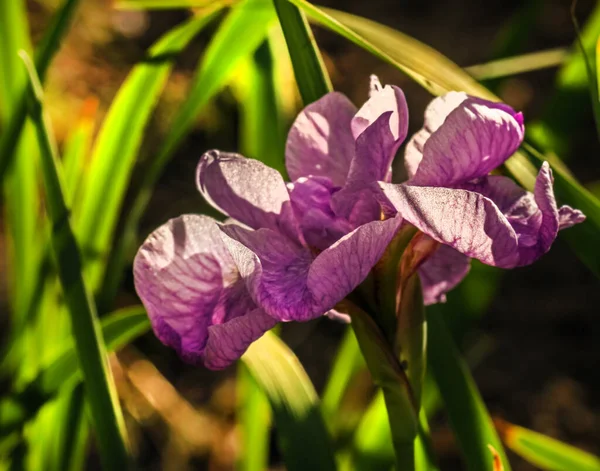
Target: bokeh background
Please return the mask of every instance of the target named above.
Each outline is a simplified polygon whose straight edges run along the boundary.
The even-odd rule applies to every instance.
[[[595,453],[600,454],[600,330],[598,281],[559,238],[551,252],[533,266],[505,272],[478,266],[468,285],[450,294],[445,310],[472,365],[475,378],[492,415],[533,429]],[[218,373],[185,365],[149,333],[119,352],[112,361],[139,469],[155,470],[232,469],[240,450],[236,420],[236,366]],[[498,58],[549,49],[570,47],[576,38],[568,1],[464,0],[322,0],[321,4],[377,20],[429,44],[462,66],[472,66]],[[47,104],[59,143],[63,143],[73,123],[85,115],[100,123],[124,78],[158,37],[191,14],[184,10],[151,12],[114,10],[109,0],[85,0],[47,78]],[[560,154],[580,181],[592,188],[600,188],[600,150],[587,88],[556,89],[559,66],[488,81],[505,101],[523,112],[534,134],[539,117],[550,116],[550,132],[561,138]],[[195,189],[194,172],[199,156],[209,148],[238,151],[239,120],[235,86],[218,95],[198,116],[194,131],[187,137],[158,184],[142,224],[141,237],[172,217],[188,212],[212,213]],[[313,28],[335,88],[359,104],[367,97],[369,74],[376,73],[384,83],[395,83],[404,89],[409,104],[411,133],[421,126],[424,107],[432,97],[405,76],[341,38],[317,27]],[[298,356],[319,392],[324,386],[345,326],[326,320],[283,326],[282,336]],[[147,131],[141,154],[142,159],[155,151],[187,89],[197,60],[214,30],[214,25],[201,34],[179,59]],[[443,413],[432,422],[433,439],[444,470],[462,469],[457,449]],[[367,372],[357,376],[344,400],[345,414],[359,413],[373,393]],[[29,1],[28,6],[33,39],[40,38],[58,2],[54,0]],[[9,325],[4,259],[0,257],[0,335],[6,335]],[[118,307],[138,303],[129,272],[118,298]],[[590,18],[596,2],[580,0],[575,11],[582,26]],[[536,468],[511,454],[515,471],[529,471]],[[288,123],[300,101],[290,86]],[[271,462],[273,469],[284,469],[273,440]],[[89,450],[88,470],[100,468],[93,449]],[[396,179],[402,180],[401,159],[397,159]],[[133,182],[140,179],[143,165],[139,165]],[[4,233],[0,226],[0,247],[4,250]]]

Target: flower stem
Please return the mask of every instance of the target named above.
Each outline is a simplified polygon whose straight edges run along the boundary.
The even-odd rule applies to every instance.
[[[382,390],[388,414],[394,449],[396,457],[396,469],[404,471],[410,471],[415,469],[414,444],[418,431],[418,414],[415,399],[412,393],[412,389],[405,373],[380,329],[370,315],[354,305],[351,313],[352,325],[362,352],[374,381]]]

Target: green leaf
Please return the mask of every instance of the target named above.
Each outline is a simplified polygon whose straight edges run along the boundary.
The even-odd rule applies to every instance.
[[[356,337],[352,329],[348,328],[336,355],[323,395],[322,402],[322,408],[323,414],[330,429],[337,433],[338,424],[342,423],[344,418],[338,412],[345,392],[351,380],[365,365]]]
[[[262,338],[252,344],[242,359],[257,383],[268,397],[272,408],[279,443],[287,468],[291,471],[312,469],[325,470],[335,470],[336,466],[331,441],[321,415],[318,397],[310,380],[296,357],[283,342],[271,332],[267,332]]]
[[[332,90],[332,86],[314,37],[303,12],[286,0],[273,0],[278,15],[279,21],[285,37],[303,103],[307,105],[317,100]]]
[[[437,383],[448,414],[451,425],[455,433],[467,464],[467,469],[473,471],[494,471],[493,462],[487,445],[492,445],[498,452],[504,466],[505,471],[510,471],[510,466],[497,433],[488,412],[467,366],[461,357],[448,331],[441,314],[432,307],[428,309],[428,350],[429,366]]]
[[[91,287],[97,288],[104,274],[104,270],[121,207],[145,129],[170,72],[175,58],[189,43],[214,17],[221,8],[217,5],[210,14],[202,17],[194,17],[167,33],[150,48],[147,58],[130,73],[111,105],[95,144],[81,205],[76,215],[77,234],[86,252],[92,257],[86,265],[86,275]]]
[[[152,194],[152,190],[164,168],[171,158],[184,137],[192,128],[199,112],[230,80],[243,60],[253,53],[266,37],[269,30],[275,24],[276,16],[271,0],[242,0],[229,14],[213,37],[198,70],[186,99],[173,121],[169,131],[156,155],[152,159],[144,172],[142,183],[134,198],[134,202],[126,217],[123,231],[112,245],[108,267],[100,292],[100,305],[105,308],[114,298],[119,285],[121,272],[125,263],[126,255],[135,243],[137,227]]]
[[[373,21],[343,12],[325,8],[318,8],[303,0],[288,0],[303,10],[312,20],[342,36],[404,72],[432,93],[438,95],[451,90],[463,90],[470,94],[495,101],[501,101],[498,97],[478,83],[463,70],[440,53],[409,36]],[[593,247],[600,236],[600,201],[592,195],[580,184],[559,166],[554,165],[555,183],[555,191],[561,201],[583,211],[588,218],[587,222],[571,230],[575,235],[568,236],[567,240],[578,256],[595,273],[600,277],[600,258]],[[538,171],[523,152],[517,152],[504,164],[509,171],[528,191],[533,189]],[[540,164],[543,159],[534,154],[533,158]]]
[[[465,71],[479,80],[485,80],[496,79],[558,66],[564,62],[567,56],[567,50],[564,48],[556,48],[525,54],[521,54],[517,56],[499,59],[465,68]]]
[[[69,196],[69,201],[74,211],[79,198],[76,197],[81,186],[81,183],[88,170],[86,167],[86,162],[88,158],[93,138],[96,111],[98,103],[97,99],[90,99],[85,102],[81,116],[74,124],[70,131],[65,143],[63,158],[63,163],[65,171],[65,182],[66,190]]]
[[[41,165],[45,191],[45,199],[47,211],[52,224],[51,245],[56,259],[59,278],[62,286],[66,305],[70,314],[72,331],[75,342],[77,357],[82,370],[92,417],[99,444],[101,457],[105,466],[110,469],[126,469],[129,462],[126,443],[124,421],[114,386],[112,375],[108,366],[104,343],[99,329],[95,306],[91,299],[83,278],[81,257],[69,219],[70,211],[66,203],[61,169],[57,154],[56,146],[43,110],[43,92],[33,64],[24,51],[21,55],[30,75],[32,104],[30,114],[36,128],[41,154]]]
[[[269,436],[271,421],[270,408],[268,398],[244,365],[238,369],[237,382],[237,390],[239,399],[238,408],[238,415],[241,428],[241,434],[242,450],[236,464],[236,471],[261,471],[268,469],[269,453]]]
[[[577,448],[536,432],[502,421],[498,421],[497,426],[504,442],[512,451],[542,470],[549,471],[600,471],[600,458]]]
[[[61,42],[64,35],[67,31],[76,8],[80,0],[65,0],[63,6],[55,15],[50,26],[40,44],[36,58],[36,68],[39,78],[43,81],[48,67]],[[22,131],[25,122],[27,111],[26,104],[27,90],[25,82],[19,89],[12,92],[14,97],[18,97],[14,111],[4,129],[0,141],[0,182],[3,181],[5,173],[9,166]],[[15,28],[24,34],[28,29],[21,26],[21,22],[1,11],[0,19],[7,20],[7,27],[0,26],[0,30],[10,32]],[[15,43],[0,41],[0,44],[5,44],[9,46],[9,50],[0,54],[0,57],[5,57],[12,61],[16,60],[16,54],[18,50],[24,48],[27,52],[29,47],[19,46],[15,49]],[[21,8],[23,2],[16,0],[14,1],[2,2],[3,6]],[[21,70],[20,64],[16,70]],[[11,70],[3,67],[2,70]]]
[[[588,52],[577,19],[575,9],[577,3],[575,0],[572,4],[571,14],[577,37],[577,41],[584,64],[587,75],[588,84],[596,126],[597,137],[600,139],[600,101],[598,83],[597,69],[595,48]],[[591,45],[595,45],[594,41]]]
[[[260,160],[270,167],[274,168],[284,175],[286,174],[284,158],[285,140],[284,122],[281,108],[277,98],[274,69],[274,59],[272,49],[269,42],[265,41],[240,67],[235,83],[240,107],[240,150],[243,155]]]

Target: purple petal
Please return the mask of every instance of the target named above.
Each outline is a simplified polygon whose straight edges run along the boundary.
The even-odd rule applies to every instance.
[[[405,165],[409,178],[415,174],[423,156],[423,148],[425,143],[432,133],[436,131],[444,122],[447,116],[461,103],[469,97],[466,93],[453,91],[438,97],[431,101],[425,111],[424,124],[422,129],[415,133],[407,145],[405,151]]]
[[[275,230],[282,231],[292,238],[296,238],[298,234],[297,224],[293,215],[286,186],[280,174],[275,170],[254,159],[249,159],[234,153],[226,153],[214,150],[206,153],[201,157],[197,172],[197,182],[199,190],[208,202],[225,214],[238,221],[252,228],[268,227]]]
[[[384,221],[376,221],[360,227],[342,238],[315,258],[309,250],[299,247],[281,235],[268,229],[253,231],[234,226],[221,226],[225,241],[255,302],[273,317],[281,321],[305,321],[322,315],[331,309],[365,279],[371,269],[380,258],[401,223],[401,218]]]
[[[351,122],[357,108],[343,95],[337,92],[332,92],[306,107],[299,115],[292,126],[289,133],[286,146],[286,168],[292,181],[301,177],[316,176],[328,177],[337,186],[343,186],[354,154],[354,141],[351,131]]]
[[[585,217],[580,211],[564,206],[558,211],[552,187],[553,181],[552,173],[547,161],[542,166],[536,179],[534,194],[527,192],[510,179],[502,176],[489,176],[474,184],[466,185],[466,189],[480,193],[494,202],[505,216],[517,235],[518,241],[519,260],[518,265],[526,265],[532,263],[549,250],[560,229],[568,227],[583,221]]]
[[[524,128],[521,114],[515,112],[506,105],[473,98],[468,98],[449,114],[443,124],[425,142],[423,148],[423,157],[416,172],[410,181],[410,185],[429,186],[455,186],[486,175],[501,164],[517,150],[523,138]]]
[[[569,206],[565,205],[560,207],[558,211],[559,215],[559,230],[562,230],[568,228],[585,221],[586,217],[580,210],[574,209]]]
[[[423,293],[423,298],[426,305],[445,302],[446,298],[445,294],[459,284],[468,273],[470,269],[470,259],[461,253],[446,245],[440,245],[431,257],[420,267],[419,272]]]
[[[325,251],[319,254],[311,266],[307,284],[309,289],[320,304],[333,307],[360,284],[367,276],[375,264],[379,261],[387,247],[397,232],[402,222],[402,217],[395,217],[384,221],[374,221],[359,227],[345,236]]]
[[[307,244],[311,247],[321,250],[325,249],[353,229],[349,222],[336,216],[331,208],[331,196],[340,189],[334,186],[329,178],[323,177],[314,177],[302,177],[292,183],[288,184],[292,206]]]
[[[237,269],[221,238],[220,232],[214,220],[205,216],[185,215],[169,221],[151,234],[139,250],[134,262],[134,277],[136,289],[146,309],[156,335],[163,343],[175,349],[184,360],[191,363],[204,363],[209,367],[224,367],[223,359],[228,358],[230,362],[238,358],[241,344],[248,334],[236,331],[241,337],[235,341],[237,346],[233,351],[228,344],[220,341],[220,329],[225,328],[232,336],[236,333],[234,326],[241,323],[238,319],[245,319],[245,324],[252,323],[254,318],[260,319],[264,314],[258,314],[244,283],[239,281]],[[254,336],[266,324],[262,321],[251,328]],[[210,343],[211,354],[205,350]],[[213,355],[220,359],[216,364]]]
[[[406,220],[437,241],[450,246],[469,257],[476,258],[487,264],[507,268],[515,266],[518,262],[517,245],[517,235],[497,206],[489,199],[477,193],[465,190],[434,187],[421,187],[380,183],[384,194],[397,210]]]
[[[261,309],[257,308],[243,316],[237,317],[221,325],[213,325],[208,328],[208,339],[204,353],[204,363],[206,367],[215,370],[224,368],[242,356],[252,342],[258,339],[266,332],[276,325],[278,321],[268,315]]]
[[[336,214],[350,221],[357,226],[373,220],[379,219],[381,211],[377,196],[380,188],[374,183],[388,179],[390,172],[390,166],[399,143],[390,130],[390,125],[394,112],[386,111],[367,127],[357,139],[356,146],[356,155],[351,165],[347,184],[333,198],[332,205]]]
[[[399,87],[387,85],[382,88],[376,76],[372,76],[370,97],[358,111],[352,120],[352,133],[355,139],[356,139],[383,114],[387,112],[391,112],[391,116],[389,120],[388,126],[391,133],[398,146],[403,142],[406,137],[408,130],[408,109],[404,94]]]
[[[519,265],[527,265],[532,263],[548,251],[557,236],[559,228],[559,215],[553,191],[553,179],[552,172],[547,162],[544,162],[537,176],[534,191],[535,203],[539,209],[526,219],[527,232],[525,237],[520,235],[519,240]]]

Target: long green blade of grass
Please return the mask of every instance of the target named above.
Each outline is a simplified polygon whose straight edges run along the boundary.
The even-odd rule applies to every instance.
[[[597,136],[600,140],[600,103],[598,85],[597,67],[596,60],[596,54],[595,47],[591,48],[587,48],[580,29],[575,10],[577,2],[575,0],[572,4],[571,14],[577,37],[576,41],[577,41],[587,74],[588,85],[596,127]],[[592,46],[594,46],[593,39],[592,42]]]
[[[506,446],[514,452],[540,469],[546,471],[600,471],[600,458],[584,451],[534,431],[505,422],[497,422],[498,429]]]
[[[510,471],[510,465],[504,452],[502,445],[488,412],[470,373],[468,367],[462,359],[447,329],[442,314],[431,307],[428,311],[428,346],[429,366],[437,383],[447,410],[450,422],[455,433],[467,464],[467,469],[471,471],[494,471],[488,445],[492,445],[499,453],[505,471]]]
[[[240,68],[236,85],[240,108],[240,150],[242,154],[248,157],[257,159],[285,175],[285,168],[284,155],[285,141],[284,122],[281,108],[278,103],[274,69],[274,59],[269,41],[265,41],[245,63]]]
[[[438,95],[451,90],[462,90],[473,95],[499,102],[499,98],[472,78],[466,72],[440,53],[409,36],[373,21],[343,12],[325,8],[318,8],[304,0],[288,0],[305,12],[312,20],[342,36],[404,72],[432,93]],[[587,222],[572,229],[567,240],[580,258],[593,272],[600,276],[600,257],[594,248],[600,235],[600,201],[559,166],[554,165],[555,189],[560,201],[582,210],[588,218]],[[505,163],[507,169],[526,189],[533,190],[537,169],[523,152],[518,152]],[[539,155],[533,155],[534,159],[541,163]]]
[[[303,12],[286,0],[273,0],[287,44],[297,82],[303,102],[307,105],[317,100],[333,89],[321,56],[309,25]]]
[[[288,470],[298,471],[310,469],[327,470],[335,470],[336,466],[333,451],[333,447],[320,411],[319,400],[311,382],[298,360],[285,344],[274,333],[268,332],[250,347],[242,359],[257,383],[268,397],[272,408],[280,447]]]
[[[65,299],[71,318],[71,324],[79,363],[83,373],[87,396],[104,466],[108,469],[127,469],[129,463],[123,418],[116,394],[94,305],[84,281],[80,253],[69,219],[70,213],[65,201],[61,171],[56,148],[43,111],[43,92],[33,64],[24,52],[22,56],[30,75],[32,104],[30,113],[36,129],[41,153],[41,166],[44,183],[47,209],[52,225],[51,242]]]
[[[238,66],[255,51],[266,37],[269,30],[275,24],[276,16],[271,0],[243,0],[233,8],[214,35],[196,74],[187,97],[173,121],[162,145],[145,170],[141,184],[135,195],[133,203],[127,214],[121,234],[113,243],[99,298],[101,307],[107,310],[118,289],[127,254],[132,250],[136,238],[138,225],[152,194],[152,190],[166,165],[187,133],[191,130],[200,111],[232,78]]]
[[[131,72],[112,104],[97,138],[91,158],[91,162],[80,209],[76,214],[77,235],[84,249],[86,257],[86,275],[91,287],[96,290],[103,275],[120,210],[143,136],[143,132],[169,75],[174,60],[184,47],[211,21],[221,8],[218,4],[207,16],[193,18],[165,34],[150,50],[147,58]]]
[[[24,327],[28,300],[32,295],[34,283],[33,281],[38,262],[37,214],[39,210],[37,175],[31,161],[37,157],[33,127],[29,127],[25,136],[14,136],[14,144],[10,156],[16,162],[2,188],[6,199],[5,210],[8,238],[8,248],[4,255],[9,262],[8,266],[11,270],[9,277],[14,330],[20,331]],[[27,75],[18,56],[18,50],[31,51],[31,45],[28,33],[29,26],[27,20],[25,2],[20,0],[0,3],[0,82],[0,121],[3,126],[0,140],[10,139],[10,127],[6,126],[19,110],[19,95],[27,84]],[[32,361],[19,359],[19,363],[27,368]]]
[[[241,426],[242,451],[236,464],[236,471],[262,471],[268,468],[269,454],[269,436],[271,421],[271,413],[268,398],[247,369],[242,364],[238,371],[237,380],[237,387],[239,399],[238,410],[239,421]]]
[[[52,59],[59,47],[62,39],[68,30],[75,10],[81,0],[65,0],[63,6],[56,14],[45,36],[41,42],[36,57],[36,69],[39,77],[43,80]],[[13,92],[13,96],[17,97],[15,110],[4,128],[0,141],[0,182],[2,182],[6,171],[8,169],[24,125],[27,112],[26,108],[27,90],[24,84],[20,89]],[[6,31],[18,26],[14,23],[3,13],[0,17],[9,21],[8,26],[0,28]],[[2,2],[2,6],[10,7],[17,6],[22,2],[16,0]],[[12,57],[17,51],[11,48],[8,57]]]

